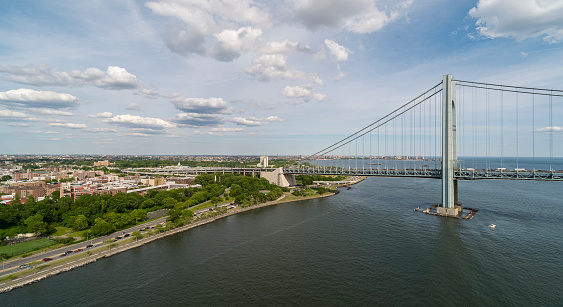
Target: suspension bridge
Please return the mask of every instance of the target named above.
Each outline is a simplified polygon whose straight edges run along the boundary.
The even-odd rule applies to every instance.
[[[434,178],[442,180],[442,204],[438,208],[438,214],[449,216],[459,216],[462,210],[457,198],[458,180],[502,179],[517,180],[540,180],[563,181],[562,141],[563,125],[554,125],[554,114],[563,114],[563,91],[557,90],[457,80],[450,75],[445,75],[442,81],[415,98],[374,122],[331,145],[305,158],[300,164],[285,167],[276,175],[287,176],[302,174]]]

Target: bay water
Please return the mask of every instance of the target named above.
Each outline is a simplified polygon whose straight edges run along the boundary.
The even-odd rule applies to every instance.
[[[426,215],[412,210],[417,207],[426,208],[441,201],[441,181],[433,179],[371,177],[331,197],[275,205],[239,214],[184,232],[0,295],[0,306],[277,306],[281,305],[326,306],[374,305],[378,306],[484,306],[554,306],[563,304],[563,182],[514,181],[500,180],[463,181],[459,183],[459,197],[465,206],[480,210],[470,221]]]

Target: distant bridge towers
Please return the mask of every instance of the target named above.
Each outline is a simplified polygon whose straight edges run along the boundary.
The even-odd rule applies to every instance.
[[[451,75],[443,75],[442,112],[442,205],[437,208],[439,214],[450,216],[456,216],[461,215],[461,206],[456,206],[458,203],[458,189],[457,180],[454,179],[454,173],[458,168],[457,151],[456,94],[456,83]]]

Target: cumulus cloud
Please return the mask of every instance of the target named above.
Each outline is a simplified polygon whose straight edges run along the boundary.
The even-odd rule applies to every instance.
[[[326,39],[324,42],[334,59],[338,62],[344,62],[348,60],[348,57],[351,52],[349,49],[331,40]]]
[[[109,66],[106,72],[106,76],[102,79],[96,81],[95,83],[98,87],[118,90],[123,89],[133,89],[137,88],[140,84],[135,75],[127,72],[125,68],[114,66]]]
[[[563,127],[559,126],[554,126],[552,127],[546,127],[538,129],[537,131],[544,132],[561,132],[563,131]]]
[[[271,55],[264,55],[253,61],[253,66],[245,70],[246,73],[257,80],[266,82],[267,81],[286,79],[299,80],[308,80],[316,83],[322,86],[323,82],[315,73],[308,74],[304,72],[289,69],[287,66],[287,60],[284,55],[276,54]]]
[[[394,7],[385,11],[378,9],[375,5],[373,0],[311,0],[307,1],[293,0],[295,16],[295,19],[309,29],[314,31],[325,27],[334,28],[345,29],[350,32],[361,33],[371,33],[379,30],[402,15],[406,14],[406,10],[411,6],[413,0],[408,0],[400,3]]]
[[[54,68],[45,64],[32,67],[24,67],[4,65],[0,65],[0,72],[4,73],[8,75],[7,80],[14,82],[19,83],[37,86],[84,86],[88,85],[97,87],[117,90],[124,89],[133,89],[141,86],[141,82],[137,80],[136,76],[128,72],[123,68],[115,66],[109,66],[105,73],[101,70],[97,68],[88,68],[83,72],[76,70],[70,72],[58,71]]]
[[[109,112],[102,112],[100,113],[95,114],[91,115],[88,115],[89,118],[109,118],[113,116],[113,113]]]
[[[559,1],[548,1],[526,0],[513,1],[507,0],[480,0],[469,12],[469,16],[477,19],[476,24],[478,33],[486,38],[508,37],[512,37],[519,41],[529,38],[543,37],[543,40],[550,43],[560,42],[563,38],[563,2]]]
[[[169,100],[174,104],[176,108],[184,112],[189,113],[210,113],[233,114],[233,108],[228,106],[227,102],[220,98],[210,97],[212,98],[192,98],[176,97]]]
[[[312,87],[308,86],[286,86],[281,92],[282,95],[289,98],[301,98],[306,101],[314,99],[320,102],[326,100],[326,94],[316,93]]]
[[[232,30],[228,29],[214,35],[217,47],[214,53],[215,58],[222,61],[231,61],[239,57],[241,51],[248,51],[256,48],[257,42],[262,34],[262,30],[249,27],[243,27],[237,30]]]
[[[282,119],[276,116],[271,116],[264,118],[259,118],[252,116],[251,116],[247,118],[240,117],[236,117],[230,120],[232,122],[236,123],[237,125],[252,126],[262,126],[272,122],[280,121],[284,121]]]
[[[126,109],[129,110],[135,110],[139,111],[140,109],[140,105],[134,102],[131,102],[127,104]]]
[[[173,122],[191,127],[197,127],[216,126],[221,125],[224,121],[224,116],[217,114],[210,114],[188,113],[180,113],[170,120]]]
[[[73,123],[50,123],[47,125],[55,127],[59,127],[75,129],[80,129],[87,128],[87,125],[83,124]]]
[[[58,93],[50,91],[37,91],[30,89],[18,89],[4,92],[0,92],[0,104],[19,107],[44,108],[62,109],[65,108],[73,108],[77,106],[79,102],[78,98],[72,95],[63,93]]]
[[[259,44],[262,30],[256,27],[269,26],[271,18],[269,13],[251,0],[236,0],[185,1],[165,0],[167,1],[147,2],[146,6],[158,15],[176,18],[184,23],[184,27],[174,27],[169,29],[166,44],[171,51],[185,56],[191,53],[203,56],[210,56],[222,61],[231,61],[239,57],[241,51],[255,50]],[[215,42],[215,46],[210,46],[209,41]]]
[[[127,114],[125,115],[117,115],[106,119],[102,121],[112,124],[124,126],[132,128],[149,128],[156,129],[173,128],[177,126],[170,122],[157,118],[136,116],[134,115]]]

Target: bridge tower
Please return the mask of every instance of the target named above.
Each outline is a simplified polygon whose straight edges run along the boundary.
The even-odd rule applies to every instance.
[[[454,172],[458,169],[457,152],[456,117],[456,83],[451,75],[443,75],[442,126],[442,206],[437,208],[439,214],[450,216],[456,216],[461,214],[461,206],[455,206],[458,202],[457,192],[457,180],[454,180]]]

